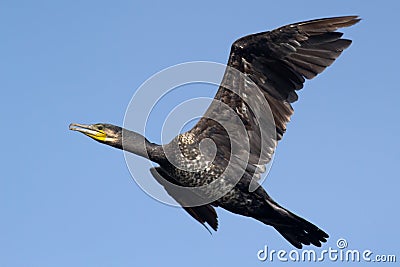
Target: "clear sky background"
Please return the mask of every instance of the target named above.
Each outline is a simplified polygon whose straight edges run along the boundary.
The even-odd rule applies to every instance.
[[[369,249],[378,254],[396,254],[399,262],[399,166],[400,162],[399,123],[399,32],[398,13],[400,5],[397,1],[199,1],[194,4],[171,1],[146,2],[126,1],[0,1],[0,78],[1,164],[0,187],[0,267],[29,266],[96,266],[266,266],[272,263],[257,261],[257,251],[267,245],[272,249],[293,249],[274,229],[253,220],[218,209],[220,229],[212,235],[180,209],[167,206],[149,197],[135,183],[126,167],[123,152],[100,144],[67,129],[70,122],[90,123],[105,122],[122,125],[126,108],[135,90],[149,77],[164,68],[187,61],[204,60],[226,63],[230,46],[235,39],[248,34],[272,29],[289,23],[321,17],[356,14],[364,18],[360,24],[344,30],[345,36],[353,40],[352,46],[325,72],[314,80],[308,82],[294,106],[295,112],[283,141],[279,144],[272,170],[263,185],[274,199],[287,208],[315,223],[331,235],[324,248],[336,248],[337,238],[346,238],[350,249]],[[161,120],[150,123],[149,140],[158,141]],[[216,88],[204,90],[203,96],[213,97]],[[143,176],[153,179],[148,171]]]

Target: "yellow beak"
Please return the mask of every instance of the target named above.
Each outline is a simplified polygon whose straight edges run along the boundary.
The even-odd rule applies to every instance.
[[[103,141],[105,140],[107,136],[105,132],[101,130],[96,129],[93,125],[88,125],[72,123],[69,125],[69,129],[71,130],[80,132],[94,139],[99,141]]]

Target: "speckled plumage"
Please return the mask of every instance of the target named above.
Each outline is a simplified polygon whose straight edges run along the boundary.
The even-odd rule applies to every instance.
[[[266,124],[274,123],[276,132],[261,146],[261,131],[259,122],[254,118],[253,107],[249,107],[246,99],[255,95],[246,88],[242,79],[228,70],[214,99],[227,105],[235,111],[245,128],[250,144],[250,153],[245,172],[235,187],[222,197],[211,204],[241,215],[252,217],[276,228],[290,243],[299,248],[304,244],[312,244],[319,246],[329,236],[317,227],[280,206],[270,198],[263,188],[259,187],[253,192],[249,192],[249,186],[253,175],[258,175],[263,169],[259,167],[270,161],[277,142],[282,138],[293,111],[291,103],[298,99],[296,91],[301,90],[306,79],[311,79],[333,63],[343,50],[351,44],[351,40],[341,39],[342,33],[336,32],[338,28],[350,26],[360,21],[356,16],[347,16],[309,21],[288,25],[269,32],[265,32],[242,37],[233,43],[229,59],[228,66],[243,73],[254,82],[267,101],[273,116],[273,122],[269,121],[265,110]],[[181,165],[190,166],[191,171],[182,170],[168,164],[159,166],[164,170],[164,175],[168,175],[178,183],[185,186],[199,186],[217,179],[223,180],[225,185],[229,187],[229,177],[219,177],[231,159],[231,144],[222,123],[228,123],[231,118],[220,104],[212,103],[205,115],[189,132],[179,136],[163,149],[174,149],[177,141],[182,154]],[[217,146],[216,156],[213,162],[203,161],[197,145],[205,138],[211,139]],[[227,88],[240,88],[234,93]],[[232,156],[241,158],[241,154]],[[203,223],[208,221],[196,219]]]
[[[334,62],[337,57],[351,44],[350,40],[342,39],[342,33],[336,32],[338,28],[347,27],[356,24],[360,19],[355,16],[346,16],[308,21],[289,25],[271,31],[248,35],[237,40],[232,45],[226,72],[213,102],[207,110],[205,115],[190,131],[179,135],[168,144],[161,146],[149,142],[138,134],[127,130],[113,129],[117,126],[99,125],[112,132],[113,138],[97,141],[147,157],[161,166],[151,169],[152,175],[166,190],[191,216],[201,223],[217,230],[218,222],[214,207],[221,207],[234,213],[250,217],[272,226],[287,240],[297,248],[301,248],[303,244],[319,246],[329,238],[327,234],[316,226],[282,207],[269,197],[265,190],[260,186],[254,191],[249,190],[252,179],[259,176],[265,169],[264,165],[270,161],[278,141],[282,139],[293,111],[291,104],[298,99],[297,91],[303,88],[304,80],[313,78]],[[179,188],[194,188],[207,186],[198,194],[183,194]],[[199,201],[208,198],[214,200],[197,206],[190,205],[192,200]],[[225,192],[222,196],[212,199],[220,192]],[[127,142],[122,143],[122,131]],[[89,130],[92,138],[93,127]]]

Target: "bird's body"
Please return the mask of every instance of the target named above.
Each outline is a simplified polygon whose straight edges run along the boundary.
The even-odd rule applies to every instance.
[[[207,224],[216,231],[218,226],[217,216],[214,207],[220,207],[232,212],[253,218],[273,227],[286,239],[297,248],[311,244],[318,246],[328,238],[327,234],[316,226],[294,214],[273,201],[261,186],[251,189],[251,183],[265,170],[263,166],[271,160],[277,142],[282,138],[293,111],[291,104],[298,99],[296,91],[301,89],[305,80],[313,78],[331,64],[352,41],[345,39],[341,39],[342,33],[336,32],[338,28],[350,26],[360,21],[356,16],[347,16],[309,21],[288,25],[269,32],[265,32],[242,37],[233,43],[226,73],[215,97],[216,102],[211,104],[204,117],[189,131],[179,135],[168,144],[160,145],[151,143],[141,135],[113,125],[105,124],[83,125],[71,123],[70,129],[80,131],[100,142],[143,156],[159,164],[159,166],[150,170],[154,177],[166,190],[191,216],[204,225]],[[202,188],[194,193],[182,193],[181,188]],[[238,134],[236,141],[231,138],[229,128]],[[264,134],[265,130],[263,124],[274,130]],[[233,111],[238,119],[234,120],[228,113]],[[268,104],[268,109],[262,106],[263,101]],[[247,78],[254,86],[248,86]],[[259,101],[260,105],[249,105]],[[201,145],[210,141],[212,145]],[[241,142],[245,138],[249,142]]]

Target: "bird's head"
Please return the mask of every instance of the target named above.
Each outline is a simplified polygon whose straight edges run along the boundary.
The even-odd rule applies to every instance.
[[[118,126],[107,124],[100,123],[88,125],[82,124],[71,123],[69,127],[70,130],[77,131],[82,133],[86,135],[99,142],[118,148],[122,147],[122,128]]]

